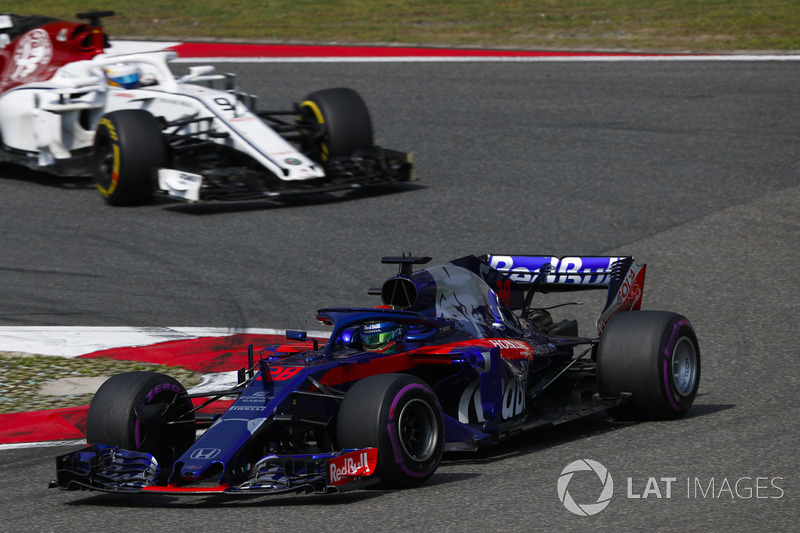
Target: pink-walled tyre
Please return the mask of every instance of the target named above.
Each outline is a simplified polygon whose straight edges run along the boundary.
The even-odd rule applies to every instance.
[[[92,400],[87,417],[86,435],[88,444],[114,445],[123,449],[148,453],[154,456],[162,468],[169,465],[195,441],[194,415],[189,414],[193,406],[183,386],[175,379],[160,373],[145,371],[135,371],[115,375],[103,383]]]
[[[694,402],[699,387],[701,366],[699,344],[693,327],[686,318],[676,313],[660,311],[629,311],[615,316],[606,327],[600,339],[597,357],[597,371],[600,393],[605,396],[617,396],[627,392],[631,393],[630,399],[620,406],[610,410],[611,414],[619,418],[645,420],[657,420],[677,418],[685,415]]]
[[[412,376],[401,374],[386,374],[368,377],[356,383],[348,392],[340,408],[337,423],[337,432],[340,449],[374,447],[379,450],[376,472],[383,488],[407,488],[419,485],[432,476],[440,463],[444,447],[444,428],[441,410],[435,395],[425,383]]]

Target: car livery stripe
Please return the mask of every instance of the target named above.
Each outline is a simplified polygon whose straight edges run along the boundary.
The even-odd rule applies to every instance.
[[[426,363],[451,364],[453,358],[458,358],[452,355],[454,350],[467,347],[479,347],[484,348],[488,351],[495,347],[500,348],[503,359],[511,360],[533,359],[537,350],[526,342],[515,340],[514,339],[474,339],[428,347],[399,354],[377,357],[369,361],[358,364],[343,364],[332,369],[320,380],[324,385],[334,386],[362,379],[371,375],[382,373],[395,373],[406,372],[418,366],[424,359]],[[538,348],[542,352],[548,352],[555,351],[554,347],[543,345]],[[433,360],[426,358],[430,356]]]
[[[369,361],[358,364],[346,364],[335,367],[325,374],[321,381],[325,385],[333,386],[362,379],[371,375],[378,373],[395,373],[407,371],[415,367],[417,365],[412,361],[410,353],[401,353],[401,354],[386,356],[379,356]]]
[[[524,341],[505,338],[485,338],[483,339],[474,339],[430,347],[411,352],[414,357],[418,358],[427,354],[436,355],[450,354],[455,350],[460,348],[479,347],[489,350],[496,347],[499,348],[504,359],[514,360],[525,359],[532,360],[537,353],[551,353],[556,349],[550,345],[532,345]]]

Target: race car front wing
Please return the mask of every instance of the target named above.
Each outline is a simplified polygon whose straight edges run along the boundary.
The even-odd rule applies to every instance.
[[[264,457],[249,469],[244,479],[233,484],[228,483],[195,485],[172,484],[151,454],[121,449],[115,446],[92,444],[85,448],[56,457],[57,479],[50,483],[50,487],[65,490],[92,490],[108,492],[123,493],[212,494],[216,493],[239,494],[322,493],[340,492],[371,485],[379,480],[373,476],[377,463],[377,448],[370,448],[306,455],[277,456],[273,455]]]
[[[237,201],[267,199],[359,189],[416,180],[412,154],[383,148],[377,146],[361,152],[358,156],[335,158],[326,164],[325,177],[299,180],[285,181],[263,170],[246,166],[213,168],[203,170],[162,168],[154,169],[154,180],[159,194],[190,202],[215,201]]]

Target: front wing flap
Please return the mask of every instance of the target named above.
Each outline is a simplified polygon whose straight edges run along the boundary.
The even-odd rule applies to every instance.
[[[339,492],[367,486],[378,481],[373,475],[377,465],[377,448],[371,448],[307,455],[294,455],[288,456],[270,455],[259,460],[248,472],[246,479],[235,484],[204,485],[173,485],[166,483],[164,473],[151,454],[121,449],[117,447],[93,444],[85,448],[56,457],[57,479],[49,485],[63,490],[92,490],[121,493],[138,493],[142,492],[191,495],[222,493],[272,494],[289,493],[324,493]]]
[[[153,170],[157,193],[189,202],[220,201],[240,201],[284,198],[294,196],[354,190],[416,180],[412,154],[377,147],[373,147],[356,157],[343,157],[328,162],[325,172],[326,177],[286,181],[264,170],[257,170],[247,167],[204,169],[157,168]]]

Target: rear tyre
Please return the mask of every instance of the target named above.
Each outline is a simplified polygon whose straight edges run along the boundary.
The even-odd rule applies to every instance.
[[[356,383],[348,392],[340,408],[337,423],[338,444],[342,449],[373,447],[378,448],[378,461],[375,475],[380,478],[381,486],[387,488],[407,488],[419,485],[432,476],[441,461],[444,445],[444,426],[440,407],[434,393],[425,383],[411,376],[402,374],[386,374],[368,377]]]
[[[160,123],[153,115],[144,110],[121,110],[106,114],[100,121],[95,132],[93,163],[93,172],[96,186],[109,205],[119,206],[144,204],[150,201],[155,189],[152,176],[152,169],[166,166],[167,152]]]
[[[321,136],[310,138],[308,147],[311,157],[324,165],[334,158],[351,156],[360,149],[367,149],[374,145],[371,119],[366,105],[360,95],[351,88],[332,88],[313,92],[301,104],[301,124],[323,126]]]
[[[597,358],[597,371],[600,393],[605,396],[618,396],[624,392],[631,392],[631,398],[624,404],[609,411],[615,417],[627,419],[652,420],[677,418],[684,415],[694,402],[700,382],[700,350],[696,335],[689,321],[679,314],[660,311],[629,311],[615,316],[606,327],[600,339]]]
[[[89,409],[86,429],[87,443],[94,444],[114,445],[123,449],[151,453],[162,467],[170,465],[195,441],[194,417],[186,414],[193,408],[191,400],[187,398],[185,389],[177,380],[160,373],[145,371],[135,371],[116,375],[104,382],[95,395]],[[179,419],[187,423],[179,426],[166,424]]]

